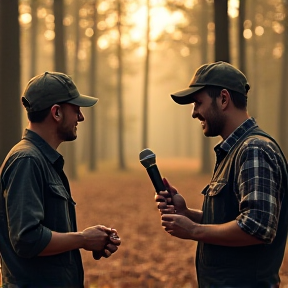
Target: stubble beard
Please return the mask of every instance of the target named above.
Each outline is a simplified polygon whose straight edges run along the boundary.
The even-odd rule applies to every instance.
[[[224,117],[220,114],[217,106],[212,104],[211,109],[208,114],[206,118],[205,116],[206,127],[206,131],[204,131],[204,135],[208,137],[215,137],[221,135],[221,133],[223,129],[225,121]]]
[[[64,142],[74,141],[77,137],[76,129],[74,126],[74,129],[70,128],[67,124],[66,126],[64,121],[58,128],[57,132],[60,139]]]

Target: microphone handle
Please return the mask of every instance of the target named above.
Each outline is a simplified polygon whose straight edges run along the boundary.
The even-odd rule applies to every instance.
[[[154,165],[152,165],[146,169],[151,180],[157,193],[161,191],[165,191],[166,189],[165,185],[164,184],[161,176],[157,166],[155,163]]]

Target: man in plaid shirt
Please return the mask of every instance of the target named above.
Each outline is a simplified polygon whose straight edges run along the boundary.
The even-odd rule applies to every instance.
[[[198,241],[196,260],[198,283],[200,288],[251,288],[280,287],[279,270],[283,259],[286,243],[288,224],[288,187],[287,162],[276,141],[269,135],[259,128],[255,120],[248,115],[247,108],[247,93],[250,87],[244,74],[233,66],[222,61],[214,63],[202,65],[195,73],[188,88],[172,94],[172,99],[180,105],[194,103],[194,107],[192,117],[199,119],[202,126],[204,135],[210,137],[221,136],[223,140],[214,148],[216,155],[216,163],[210,183],[205,188],[202,193],[204,197],[202,210],[188,209],[185,200],[164,177],[163,181],[168,190],[159,193],[155,198],[162,216],[162,225],[168,233],[179,238]]]

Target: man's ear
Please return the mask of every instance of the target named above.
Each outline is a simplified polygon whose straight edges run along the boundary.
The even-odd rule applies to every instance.
[[[230,99],[230,94],[227,89],[223,89],[222,91],[221,89],[220,96],[221,106],[224,111],[228,106],[230,102],[231,98]]]
[[[53,118],[57,120],[59,120],[61,118],[60,105],[56,104],[52,106],[51,109],[51,113]]]

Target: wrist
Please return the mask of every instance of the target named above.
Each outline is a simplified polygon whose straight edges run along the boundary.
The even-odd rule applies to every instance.
[[[181,211],[176,210],[181,213],[178,214],[181,214],[186,217],[189,218],[189,216],[190,212],[188,208],[187,207],[183,209],[181,209]]]
[[[188,208],[187,209],[184,216],[185,216],[191,220],[196,223],[201,223],[202,219],[203,213],[201,210],[197,210]]]
[[[75,238],[77,238],[77,242],[79,245],[78,249],[82,249],[83,247],[85,250],[85,237],[83,232],[82,231],[80,232],[75,232]]]

